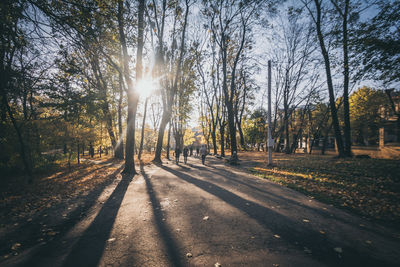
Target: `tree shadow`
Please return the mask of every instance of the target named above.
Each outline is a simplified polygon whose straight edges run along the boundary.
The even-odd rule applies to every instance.
[[[123,175],[121,180],[111,195],[105,203],[91,224],[82,235],[64,261],[62,266],[97,266],[102,256],[116,218],[118,212],[128,187],[134,175]]]
[[[312,257],[330,266],[391,266],[390,263],[373,258],[368,255],[362,254],[356,250],[342,243],[341,246],[344,252],[339,254],[333,250],[340,244],[335,244],[320,233],[306,227],[302,224],[272,210],[264,207],[254,202],[245,199],[221,187],[209,182],[195,178],[194,177],[179,171],[165,166],[160,167],[173,174],[177,177],[200,188],[208,193],[213,195],[232,206],[240,210],[255,220],[261,225],[270,230],[271,232],[280,236],[282,240],[286,241],[289,245],[297,247],[301,251],[308,249],[312,251]]]
[[[235,178],[235,174],[228,169],[219,169],[214,166],[207,166],[207,168],[203,166],[195,165],[190,165],[191,167],[202,171],[206,171],[220,176],[228,177],[230,180],[247,187],[260,193],[274,198],[280,201],[284,201],[293,205],[309,210],[329,219],[348,224],[352,223],[350,219],[345,218],[344,216],[338,217],[339,216],[332,217],[332,213],[327,210],[323,210],[318,208],[311,207],[298,201],[276,194],[270,191],[264,190],[257,187],[248,182],[246,182],[241,179]],[[372,233],[378,234],[385,237],[397,242],[398,240],[394,237],[392,233],[384,231],[379,231],[376,226],[369,226],[365,225],[362,230],[367,230]],[[280,185],[276,184],[271,185],[281,187]],[[299,195],[304,193],[299,192]],[[237,171],[243,171],[242,169]]]
[[[52,226],[53,231],[58,232],[63,234],[66,233],[74,227],[81,219],[83,214],[85,214],[90,208],[96,204],[98,198],[107,186],[108,186],[115,180],[107,179],[99,185],[99,187],[89,193],[85,198],[85,200],[82,205],[71,211],[68,215],[67,219],[59,219],[60,222],[56,222],[56,224]],[[37,245],[37,240],[41,237],[43,225],[35,222],[35,220],[32,222],[27,222],[19,228],[23,230],[18,230],[11,232],[4,236],[4,240],[19,240],[21,243],[21,236],[27,239],[22,240],[25,249],[30,249],[36,245]],[[37,249],[33,249],[32,253],[28,253],[27,257],[16,261],[21,262],[21,266],[42,266],[41,260],[45,259],[50,256],[55,255],[60,253],[59,243],[63,236],[59,235],[49,241],[46,245],[42,246]],[[48,214],[52,214],[52,216],[57,216],[62,217],[61,215],[65,210],[64,203],[63,203],[53,207],[45,212]],[[119,173],[122,167],[120,167],[107,177],[113,177]],[[58,211],[62,208],[62,212]]]
[[[145,181],[146,185],[146,189],[150,199],[157,229],[162,238],[162,240],[167,251],[168,257],[173,265],[179,267],[184,265],[181,260],[180,253],[179,253],[177,244],[173,238],[171,232],[168,227],[163,220],[164,218],[160,203],[154,190],[151,182],[149,178],[144,169],[144,166],[141,162],[140,167],[141,174]]]

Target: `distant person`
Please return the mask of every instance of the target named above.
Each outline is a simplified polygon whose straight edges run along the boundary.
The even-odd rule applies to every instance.
[[[197,147],[196,145],[196,157],[200,156],[199,155],[199,150],[200,150],[198,145]]]
[[[181,152],[180,148],[178,147],[176,147],[175,152],[175,156],[176,164],[179,164],[179,159]]]
[[[185,147],[183,151],[184,161],[185,164],[187,164],[187,159],[189,152],[189,151],[188,147]]]
[[[201,149],[200,147],[200,153],[202,161],[202,164],[205,165],[205,160],[207,153],[207,149],[205,145],[202,145]]]
[[[193,156],[193,146],[190,146],[190,156]]]
[[[92,159],[94,156],[94,149],[92,145],[90,145],[89,148],[89,154]]]

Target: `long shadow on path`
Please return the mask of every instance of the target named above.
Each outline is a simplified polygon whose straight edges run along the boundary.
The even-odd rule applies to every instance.
[[[154,190],[151,182],[149,178],[144,169],[143,164],[140,164],[140,169],[141,173],[144,178],[146,185],[147,192],[150,198],[151,203],[157,229],[162,238],[164,244],[167,251],[168,257],[170,261],[173,265],[177,267],[184,266],[181,260],[177,245],[171,234],[171,233],[167,226],[163,220],[163,214],[160,203]]]
[[[190,165],[192,167],[199,170],[204,171],[220,176],[228,177],[229,180],[244,186],[248,187],[248,190],[253,190],[261,193],[264,197],[267,196],[274,202],[282,202],[308,210],[327,218],[334,220],[339,221],[346,224],[350,222],[342,218],[335,217],[331,217],[331,213],[327,211],[309,206],[299,201],[294,200],[281,195],[276,194],[271,191],[273,190],[265,190],[258,187],[252,184],[248,181],[243,181],[243,179],[235,178],[236,174],[232,172],[227,169],[218,169],[214,167],[207,168],[202,166]],[[393,239],[393,235],[388,235],[384,235],[388,238]],[[374,233],[376,233],[376,230],[372,229],[367,229]],[[276,186],[278,185],[272,184],[269,186]]]
[[[346,224],[350,224],[353,223],[349,219],[342,216],[336,216],[332,217],[330,212],[328,210],[324,210],[306,205],[304,203],[288,198],[283,195],[279,195],[272,192],[272,190],[267,190],[259,188],[256,183],[252,184],[249,179],[247,181],[241,177],[237,177],[236,174],[227,168],[218,168],[209,164],[207,167],[191,164],[190,165],[191,167],[199,170],[204,171],[211,173],[215,175],[226,177],[231,181],[232,181],[247,187],[252,190],[254,190],[264,195],[269,195],[272,201],[274,197],[278,201],[284,201],[285,203],[289,203],[313,212],[321,216]],[[377,234],[389,239],[394,242],[398,242],[398,239],[390,232],[382,231],[378,231],[377,227],[369,226],[363,226],[363,230],[366,230],[372,233]],[[269,185],[277,187],[275,186],[281,186],[274,184]]]
[[[68,219],[62,221],[62,223],[51,227],[55,232],[66,233],[70,230],[81,220],[82,214],[85,214],[96,203],[97,199],[102,192],[115,179],[106,179],[99,187],[89,193],[86,197],[84,203],[75,209],[68,215]],[[33,250],[31,254],[28,254],[26,258],[22,259],[15,264],[17,266],[49,266],[44,262],[49,260],[49,258],[61,253],[64,247],[60,244],[63,235],[59,235],[53,240],[47,243],[48,244]],[[31,240],[32,245],[37,244],[36,242],[37,238],[41,237],[41,230],[43,226],[39,224],[29,224],[24,227],[24,234],[27,233],[34,235],[26,237]],[[107,177],[114,177],[120,172],[122,167],[121,167]],[[29,248],[29,242],[24,242],[25,247]],[[50,266],[59,265],[59,263],[51,263]]]
[[[97,266],[103,254],[107,241],[109,237],[119,209],[128,187],[134,175],[123,175],[121,180],[111,195],[105,203],[91,224],[86,230],[78,241],[73,247],[71,251],[62,265],[66,267],[81,266]]]
[[[240,210],[255,220],[273,233],[278,235],[290,245],[298,247],[301,251],[308,247],[312,252],[312,257],[330,266],[391,266],[391,263],[376,259],[364,254],[360,254],[357,250],[347,246],[341,246],[344,252],[339,255],[334,250],[335,247],[340,246],[340,244],[334,244],[319,233],[311,229],[306,227],[300,223],[251,201],[244,199],[229,191],[221,187],[209,182],[195,178],[182,172],[162,165],[161,168],[173,174],[179,178],[198,187]]]

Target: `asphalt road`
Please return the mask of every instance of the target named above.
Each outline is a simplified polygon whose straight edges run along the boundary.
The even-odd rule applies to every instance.
[[[189,158],[188,165],[169,162],[161,166],[152,165],[140,168],[141,174],[133,177],[126,176],[117,178],[115,183],[106,188],[83,218],[69,227],[51,242],[38,245],[7,261],[2,262],[2,266],[220,266],[295,266],[396,266],[400,261],[400,240],[391,229],[384,228],[289,189],[251,175],[239,169],[228,166],[221,160],[208,156],[206,166],[201,165],[201,159]]]

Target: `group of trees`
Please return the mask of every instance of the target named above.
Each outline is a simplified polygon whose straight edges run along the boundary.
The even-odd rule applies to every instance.
[[[399,55],[398,43],[399,19],[396,15],[400,10],[399,1],[308,0],[299,2],[291,1],[286,2],[270,13],[267,22],[263,16],[262,25],[256,24],[256,29],[268,36],[261,41],[268,40],[269,45],[265,47],[264,54],[273,64],[273,90],[272,133],[275,143],[275,150],[290,153],[296,151],[299,141],[305,139],[309,152],[316,143],[323,142],[323,153],[330,136],[334,137],[339,157],[352,156],[351,145],[355,142],[361,144],[376,143],[378,136],[378,129],[382,124],[382,117],[378,111],[383,107],[396,113],[394,105],[390,106],[392,99],[381,91],[363,87],[354,91],[365,78],[372,78],[385,89],[399,84],[397,72]],[[239,86],[245,82],[240,71],[235,81],[236,90],[235,103],[241,103],[233,109],[238,135],[243,150],[255,145],[259,149],[266,144],[266,111],[261,108],[251,109],[251,97],[254,93],[252,84],[247,83],[243,89]],[[225,118],[230,112],[220,112],[228,107],[217,100],[225,96],[213,87],[223,86],[211,84],[213,75],[219,77],[223,67],[210,67],[208,93],[204,90],[203,121],[204,135],[212,141],[212,146],[216,147],[214,139],[222,140],[220,147],[223,154],[223,139],[228,141],[232,137],[216,132],[216,128],[225,129],[216,123],[219,117]],[[245,52],[239,62],[248,69],[249,62]],[[236,48],[240,48],[239,44],[232,44],[232,52]],[[246,28],[237,26],[233,29],[237,31]],[[231,65],[235,58],[231,55]],[[246,96],[249,101],[242,101]],[[209,51],[215,51],[213,46]]]
[[[269,0],[202,1],[188,0],[141,0],[137,1],[111,0],[3,0],[0,4],[0,37],[1,163],[2,169],[23,165],[27,176],[31,178],[34,169],[55,159],[51,151],[62,149],[69,159],[91,147],[111,147],[114,156],[125,160],[125,173],[135,173],[134,153],[142,155],[143,148],[154,149],[154,162],[160,162],[162,151],[166,149],[168,158],[172,137],[176,146],[182,146],[190,139],[188,122],[193,110],[198,109],[202,132],[212,152],[224,156],[226,147],[231,150],[231,163],[236,163],[238,148],[247,149],[265,144],[266,112],[261,108],[256,108],[261,85],[256,77],[262,72],[264,58],[273,61],[274,101],[272,131],[278,150],[284,144],[284,151],[289,154],[295,150],[297,141],[304,136],[327,136],[333,129],[340,156],[351,156],[352,131],[361,136],[365,128],[376,129],[377,117],[368,115],[385,97],[372,98],[371,102],[357,102],[357,98],[377,92],[364,89],[350,97],[352,88],[364,77],[382,80],[387,85],[399,82],[398,63],[399,1],[314,0],[290,1],[284,2]],[[138,83],[146,78],[157,82],[157,89],[150,98],[138,89]],[[350,107],[366,111],[361,115]]]

